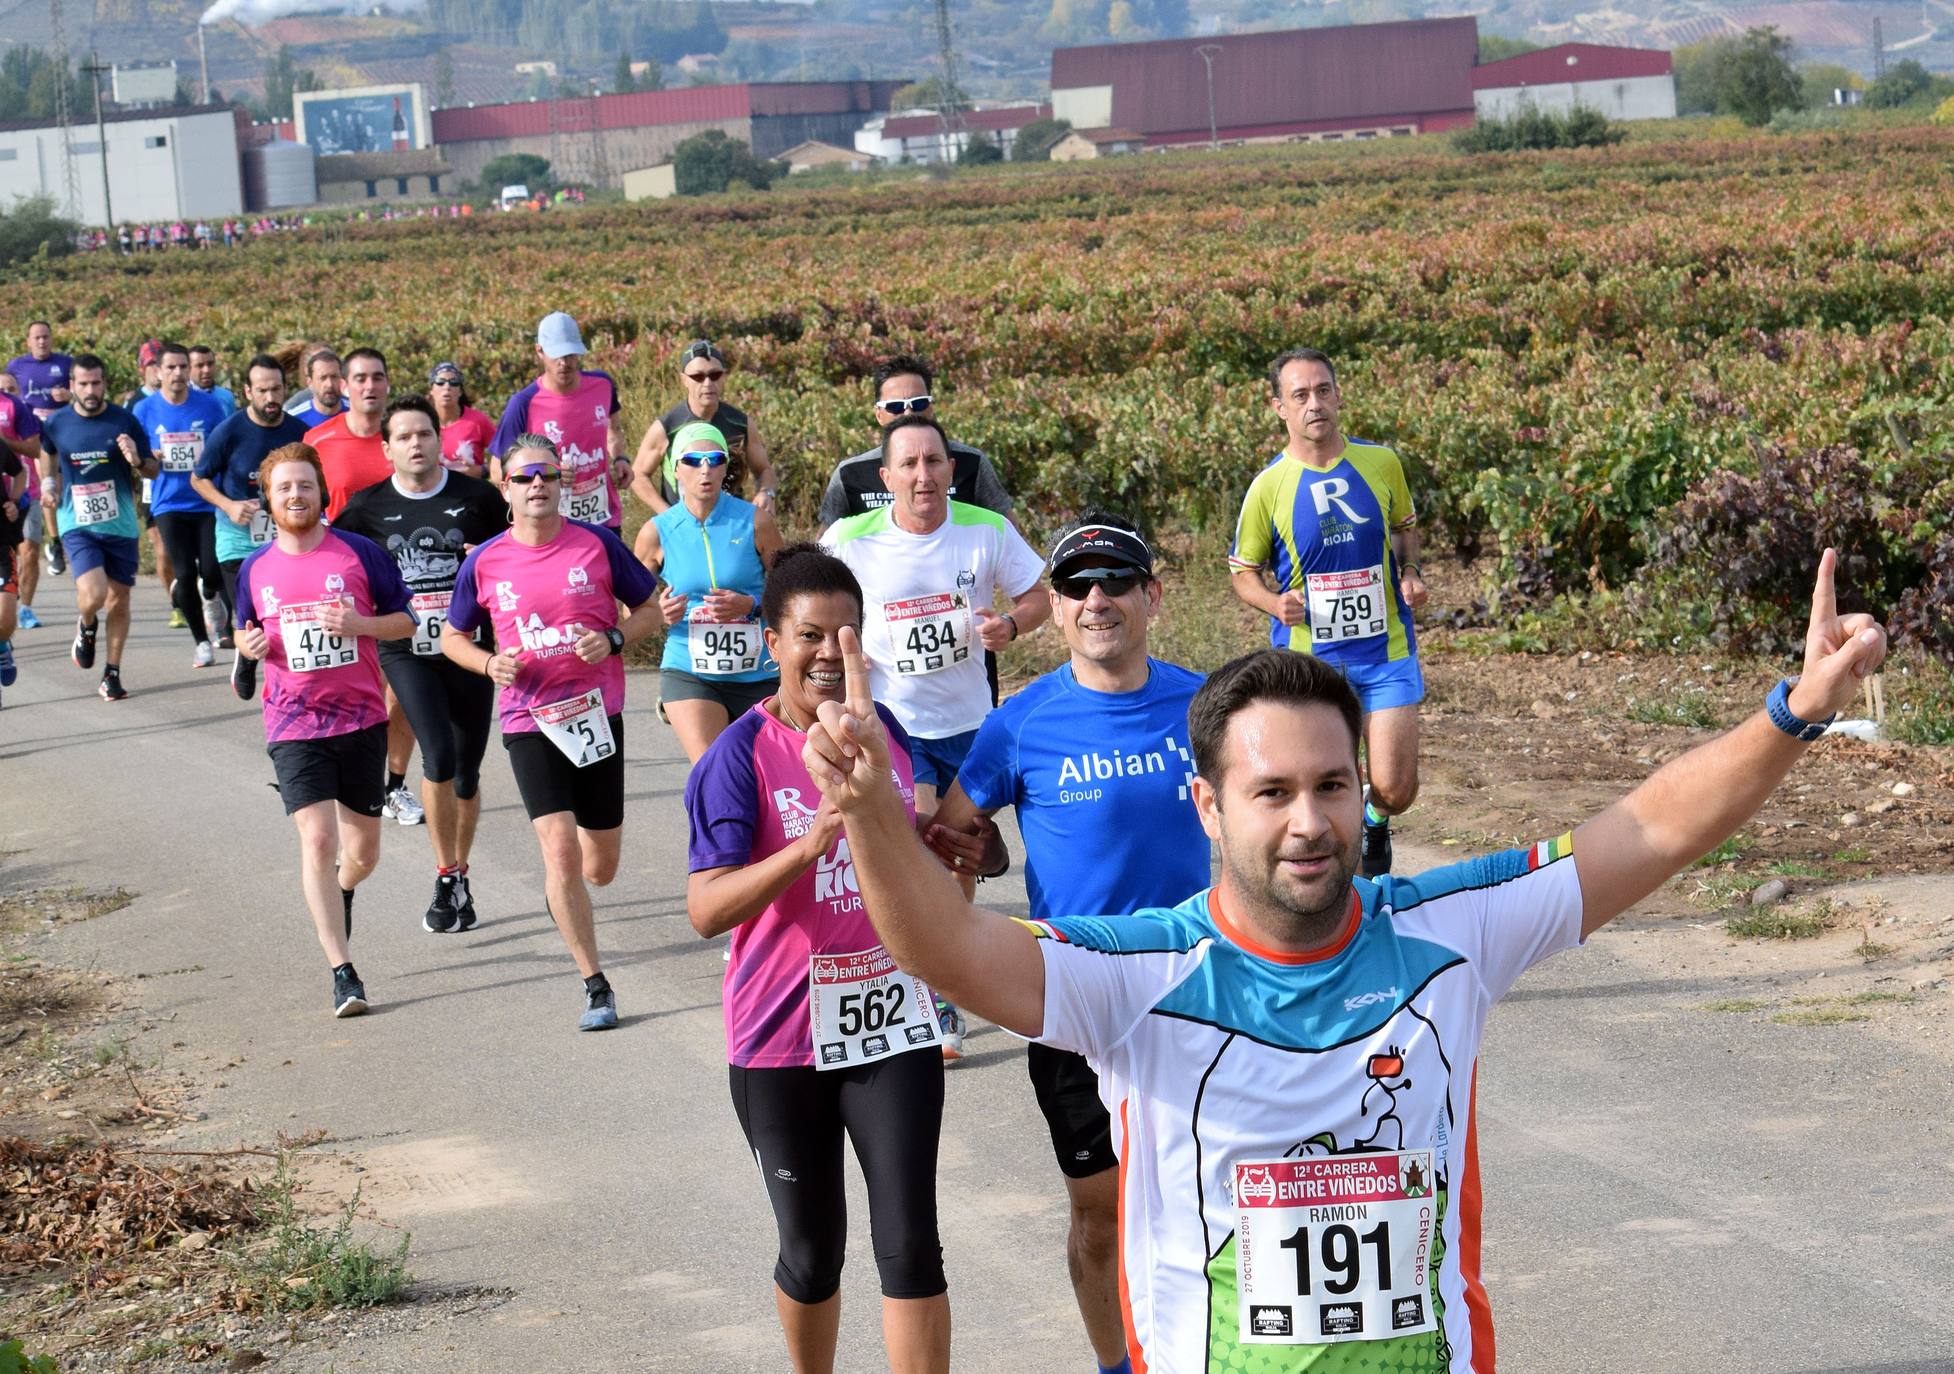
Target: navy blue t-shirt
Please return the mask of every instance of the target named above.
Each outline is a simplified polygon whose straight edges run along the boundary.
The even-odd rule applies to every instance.
[[[1027,852],[1026,879],[1033,919],[1124,913],[1176,904],[1210,885],[1209,844],[1190,793],[1194,772],[1187,723],[1188,704],[1203,681],[1201,674],[1152,658],[1147,683],[1138,691],[1114,695],[1080,687],[1069,664],[1039,678],[986,717],[959,771],[958,782],[973,803],[987,812],[1015,805]]]
[[[260,499],[258,474],[264,458],[276,448],[302,441],[308,427],[297,417],[286,415],[272,428],[259,425],[250,415],[240,410],[224,419],[207,437],[195,472],[232,500]]]

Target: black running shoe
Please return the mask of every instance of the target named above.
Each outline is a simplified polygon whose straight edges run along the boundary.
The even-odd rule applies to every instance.
[[[1360,874],[1368,879],[1389,874],[1392,864],[1392,843],[1390,826],[1388,820],[1376,826],[1366,822],[1363,828]]]
[[[334,1016],[341,1018],[363,1014],[368,1008],[365,989],[352,964],[348,962],[333,969],[333,992]]]
[[[456,874],[455,882],[454,899],[457,921],[456,932],[465,932],[474,928],[477,922],[477,915],[472,896],[472,890],[466,873]]]
[[[258,666],[256,661],[238,653],[234,661],[230,679],[234,693],[240,700],[249,701],[254,697],[256,691]]]
[[[76,635],[71,650],[72,661],[79,669],[88,670],[93,668],[96,654],[96,641],[99,625],[93,626],[87,624],[78,618]]]
[[[46,552],[47,571],[52,576],[59,577],[67,572],[67,562],[64,545],[58,536],[47,541]]]
[[[424,915],[422,928],[429,933],[448,933],[455,929],[459,919],[457,897],[458,878],[452,874],[438,874],[433,897]]]
[[[98,688],[98,694],[106,701],[114,702],[126,699],[130,695],[122,683],[117,669],[112,667],[105,671]]]

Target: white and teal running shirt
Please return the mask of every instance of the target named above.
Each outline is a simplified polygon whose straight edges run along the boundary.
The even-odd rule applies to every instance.
[[[1492,1368],[1491,1313],[1478,1279],[1478,1200],[1471,1106],[1477,1049],[1489,1010],[1532,964],[1581,942],[1581,894],[1569,836],[1418,875],[1354,882],[1352,923],[1336,948],[1309,958],[1269,951],[1238,932],[1208,890],[1171,909],[1025,922],[1038,935],[1047,978],[1043,1043],[1084,1054],[1098,1072],[1120,1162],[1121,1297],[1135,1369],[1155,1374],[1484,1374]]]

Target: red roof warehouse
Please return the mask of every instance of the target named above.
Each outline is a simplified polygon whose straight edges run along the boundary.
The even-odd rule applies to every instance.
[[[1078,128],[1119,127],[1135,131],[1153,145],[1202,142],[1210,137],[1210,92],[1216,135],[1228,141],[1317,137],[1362,137],[1458,128],[1473,122],[1473,69],[1477,56],[1476,22],[1471,16],[1403,22],[1056,49],[1052,59],[1053,113]],[[1211,83],[1201,48],[1213,59]]]

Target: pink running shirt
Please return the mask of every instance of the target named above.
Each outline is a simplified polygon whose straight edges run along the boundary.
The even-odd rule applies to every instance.
[[[620,408],[613,379],[602,371],[584,370],[576,390],[564,396],[532,383],[510,399],[491,442],[490,451],[499,457],[507,453],[521,433],[540,433],[556,443],[564,474],[563,513],[569,518],[605,525],[614,530],[621,529],[621,501],[610,471],[609,422]]]

